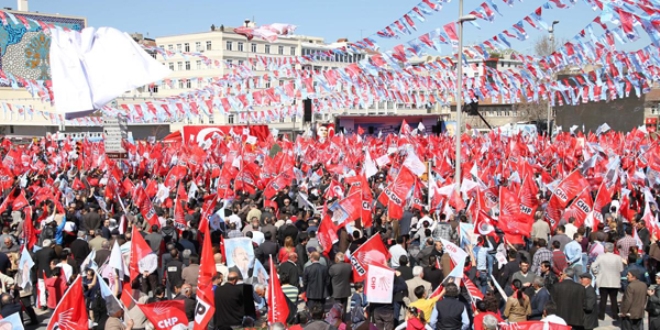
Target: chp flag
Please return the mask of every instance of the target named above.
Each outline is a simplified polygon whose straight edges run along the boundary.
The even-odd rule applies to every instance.
[[[365,286],[365,290],[366,298],[369,303],[379,303],[388,304],[392,303],[395,271],[389,268],[375,265],[369,265],[367,276],[368,280]]]

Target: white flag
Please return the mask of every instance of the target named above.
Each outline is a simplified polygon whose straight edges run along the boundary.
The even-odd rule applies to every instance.
[[[391,269],[369,264],[367,275],[368,282],[365,287],[366,298],[369,303],[381,303],[388,304],[392,303],[394,279],[395,271]]]

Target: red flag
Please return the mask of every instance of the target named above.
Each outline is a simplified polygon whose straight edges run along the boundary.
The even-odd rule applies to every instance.
[[[580,173],[578,170],[575,170],[565,178],[561,181],[554,191],[552,196],[557,196],[561,206],[564,207],[568,204],[568,202],[579,194],[584,188],[589,186],[589,184]]]
[[[529,236],[531,232],[533,223],[533,219],[529,219],[523,216],[521,212],[521,209],[518,197],[505,187],[500,187],[500,214],[498,219],[498,223],[504,232],[512,234],[521,234],[527,236]]]
[[[143,202],[140,206],[140,211],[145,220],[152,226],[155,225],[159,227],[160,227],[160,223],[158,219],[158,217],[151,201],[149,198],[145,198]]]
[[[223,260],[226,264],[226,255],[224,242],[224,238],[221,234],[220,237],[220,253],[222,254]]]
[[[590,187],[588,186],[583,189],[583,190],[578,196],[565,211],[563,218],[568,219],[573,216],[575,219],[574,225],[579,228],[584,222],[587,217],[593,209],[593,202],[590,191],[591,191]]]
[[[29,251],[32,251],[32,249],[37,242],[36,230],[33,223],[32,218],[32,207],[28,207],[23,210],[24,214],[25,212],[25,217],[23,225],[23,231],[25,242]]]
[[[21,190],[20,194],[13,200],[12,207],[13,210],[19,210],[29,205],[29,203],[25,196],[25,194],[23,190]]]
[[[88,322],[88,318],[87,309],[85,305],[85,300],[83,294],[82,277],[78,276],[69,289],[69,290],[64,293],[61,300],[56,307],[49,321],[46,329],[48,330],[59,329],[64,330],[87,329],[89,325]]]
[[[200,287],[203,286],[210,285],[212,282],[212,277],[216,274],[215,261],[213,255],[212,245],[211,240],[211,236],[208,229],[203,239],[203,244],[201,254],[201,261],[199,269],[199,277],[198,282]]]
[[[154,303],[146,304],[138,304],[138,306],[148,320],[152,323],[156,330],[168,330],[177,325],[182,325],[187,327],[188,322],[184,307],[184,300],[167,300]]]
[[[320,244],[323,249],[323,254],[328,254],[331,250],[333,245],[338,239],[337,234],[337,230],[334,224],[329,217],[325,216],[319,225],[317,235]]]
[[[183,208],[182,202],[184,202],[180,199],[176,199],[175,202],[174,218],[176,225],[176,227],[180,229],[181,230],[185,229],[187,227],[187,223],[185,219],[185,212]]]
[[[214,299],[213,286],[209,284],[202,288],[201,286],[198,288],[196,296],[197,296],[197,300],[196,311],[193,330],[208,330],[207,326],[209,322],[212,318],[215,312]]]
[[[354,251],[351,252],[351,255],[349,260],[353,267],[354,279],[355,283],[363,281],[367,273],[369,264],[380,265],[387,267],[387,261],[390,257],[390,254],[385,245],[382,241],[379,235],[374,235]]]
[[[333,221],[338,222],[337,229],[338,229],[360,218],[362,214],[362,195],[361,191],[357,191],[349,196],[334,204],[330,209],[333,213]]]
[[[144,239],[137,229],[137,227],[133,226],[132,234],[131,247],[131,252],[129,265],[130,277],[130,283],[140,274],[138,264],[141,260],[148,256],[153,252],[151,248]]]
[[[474,233],[476,234],[488,236],[486,235],[493,235],[495,229],[494,224],[494,220],[489,217],[487,213],[480,209],[476,214],[474,228]]]
[[[269,306],[268,313],[268,322],[271,324],[278,322],[285,324],[287,324],[287,320],[289,315],[289,307],[287,301],[287,299],[282,290],[278,276],[274,274],[269,277],[269,284],[267,288],[268,306]],[[276,269],[271,255],[269,262],[269,269],[273,270]]]
[[[87,188],[77,176],[73,181],[72,185],[72,189],[75,190],[84,190]]]

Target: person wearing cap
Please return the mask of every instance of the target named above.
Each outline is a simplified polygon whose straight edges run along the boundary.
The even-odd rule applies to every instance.
[[[660,290],[657,289],[660,284],[660,271],[654,277],[655,284],[651,285],[647,291],[648,299],[647,309],[649,316],[649,329],[660,329]]]
[[[627,277],[629,283],[625,291],[621,304],[620,311],[618,315],[622,321],[621,326],[623,330],[643,329],[643,318],[645,313],[645,309],[647,297],[647,285],[639,279],[643,276],[639,271],[635,269],[628,270]]]
[[[584,316],[583,329],[589,330],[594,329],[598,327],[598,308],[597,295],[594,287],[592,284],[593,278],[591,274],[587,273],[584,273],[579,276],[580,278],[580,282],[585,288]]]

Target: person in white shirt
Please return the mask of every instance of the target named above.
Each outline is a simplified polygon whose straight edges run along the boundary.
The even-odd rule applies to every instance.
[[[569,238],[573,238],[574,234],[577,233],[578,228],[574,225],[575,219],[574,217],[569,217],[568,221],[565,225],[565,233]]]
[[[407,257],[407,252],[405,248],[403,246],[404,242],[404,238],[403,236],[399,236],[396,240],[396,244],[388,249],[391,256],[390,263],[392,268],[397,268],[401,265],[399,265],[399,260],[400,256],[406,255]]]
[[[540,321],[547,323],[552,323],[566,326],[567,324],[562,318],[556,315],[557,308],[555,304],[552,302],[548,302],[545,306],[543,316],[544,314],[544,318]]]

